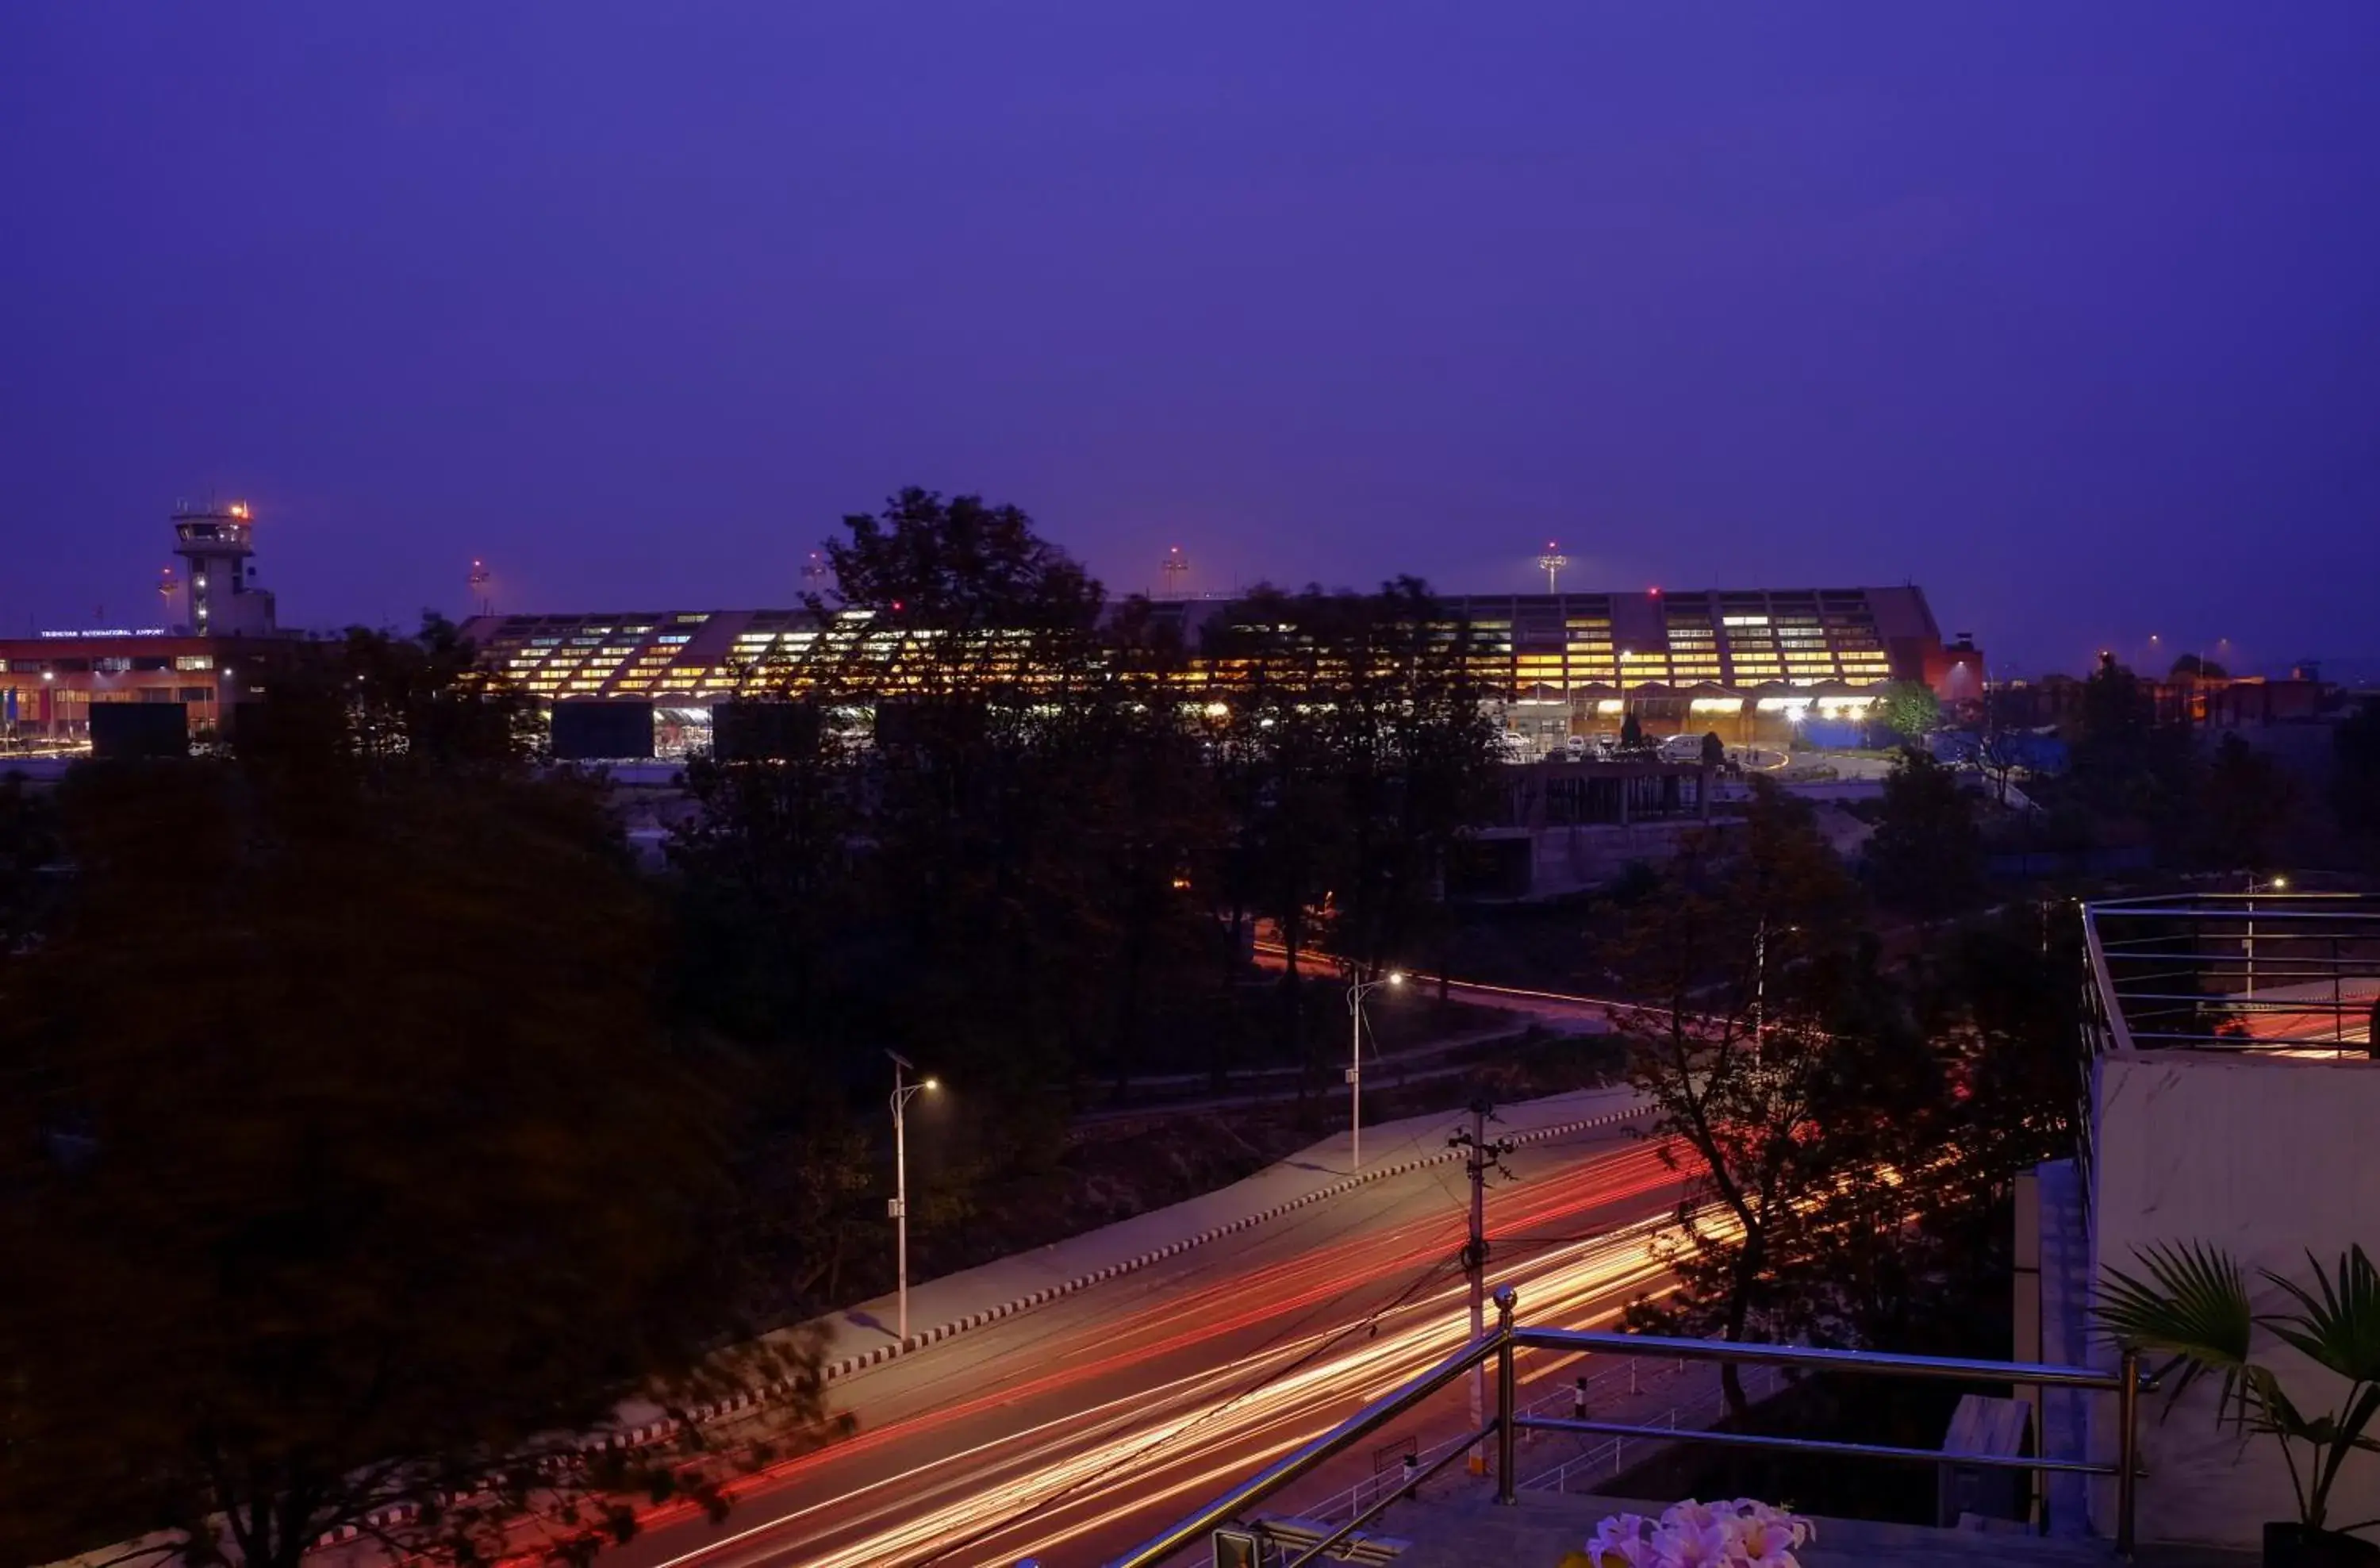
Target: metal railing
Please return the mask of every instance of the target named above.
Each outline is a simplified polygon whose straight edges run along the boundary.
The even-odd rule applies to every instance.
[[[2252,891],[2100,901],[2083,906],[2087,973],[2086,1026],[2094,1052],[2180,1049],[2361,1056],[2374,1048],[2369,1033],[2375,998],[2380,998],[2380,900],[2359,894],[2271,891],[2260,886]]]
[[[1683,1372],[1689,1363],[1676,1359],[1640,1379],[1639,1363],[1651,1357],[1631,1355],[1625,1365],[1549,1390],[1521,1407],[1522,1416],[1534,1416],[1568,1405],[1575,1411],[1585,1406],[1606,1407],[1612,1402],[1653,1392],[1666,1379]],[[1467,1448],[1471,1440],[1451,1438],[1409,1453],[1399,1465],[1376,1472],[1342,1491],[1332,1491],[1328,1501],[1311,1510],[1311,1516],[1324,1521],[1359,1513],[1388,1491],[1409,1491],[1411,1471],[1439,1459],[1450,1447]],[[1644,1424],[1677,1429],[1682,1422],[1698,1422],[1714,1417],[1725,1409],[1724,1392],[1716,1390],[1701,1397],[1673,1403],[1645,1418]],[[1625,1439],[1615,1439],[1549,1470],[1527,1477],[1520,1482],[1521,1489],[1561,1489],[1561,1478],[1574,1466],[1594,1456],[1625,1452]],[[1747,1395],[1755,1400],[1771,1397],[1785,1386],[1782,1370],[1769,1368],[1766,1387],[1756,1387],[1757,1378],[1745,1380]]]
[[[1521,1490],[1567,1491],[1570,1477],[1575,1472],[1594,1474],[1607,1470],[1614,1477],[1626,1468],[1630,1438],[1615,1436],[1551,1468],[1523,1478],[1517,1485]],[[1719,1417],[1727,1409],[1727,1398],[1723,1388],[1688,1404],[1675,1405],[1643,1424],[1651,1427],[1666,1427],[1669,1440],[1697,1430],[1700,1422]],[[1786,1372],[1779,1367],[1755,1367],[1744,1380],[1747,1399],[1755,1402],[1776,1396],[1787,1387]],[[1767,1387],[1759,1387],[1765,1372]],[[1657,1445],[1661,1439],[1648,1440]]]
[[[1513,1321],[1516,1294],[1509,1286],[1497,1292],[1498,1325],[1431,1368],[1109,1564],[1109,1568],[1154,1568],[1212,1530],[1243,1521],[1253,1509],[1415,1408],[1486,1361],[1495,1362],[1496,1412],[1487,1422],[1283,1566],[1307,1568],[1477,1442],[1496,1439],[1497,1501],[1509,1505],[1517,1498],[1516,1445],[1524,1430],[1555,1431],[1927,1464],[2113,1477],[2117,1492],[2117,1550],[2129,1559],[2133,1548],[2138,1453],[2138,1395],[2144,1388],[2136,1351],[2125,1349],[2116,1373],[2089,1367],[1521,1327]],[[2117,1457],[2114,1463],[1952,1452],[1752,1433],[1688,1429],[1524,1415],[1516,1400],[1515,1355],[1523,1349],[1631,1355],[1802,1370],[2074,1389],[2117,1395]]]

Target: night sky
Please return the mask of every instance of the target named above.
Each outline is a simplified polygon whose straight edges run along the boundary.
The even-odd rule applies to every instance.
[[[1163,548],[1183,544],[1205,590],[1268,578],[1364,587],[1407,570],[1451,590],[1528,590],[1541,542],[1560,539],[1578,589],[1921,582],[1948,630],[1973,628],[2003,673],[2082,665],[2098,645],[2228,648],[2246,666],[2380,650],[2380,2],[1792,5],[967,3],[94,5],[17,0],[0,7],[0,626],[152,623],[172,503],[211,492],[257,506],[262,574],[295,623],[409,622],[421,605],[463,610],[469,558],[487,557],[501,609],[620,609],[791,603],[804,554],[835,522],[907,481],[1016,501],[1118,590],[1157,586]]]

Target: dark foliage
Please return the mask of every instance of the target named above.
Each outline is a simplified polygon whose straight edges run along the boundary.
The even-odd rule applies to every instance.
[[[1973,798],[1961,787],[1955,770],[1915,748],[1904,748],[1885,781],[1875,833],[1866,845],[1865,857],[1878,899],[1888,906],[1921,917],[1937,917],[1971,905],[1981,893],[1985,873],[1984,846]]]
[[[577,1554],[633,1525],[618,1490],[660,1484],[715,1499],[718,1462],[691,1446],[595,1465],[576,1451],[630,1393],[675,1402],[755,1377],[797,1380],[783,1416],[797,1430],[820,1415],[811,1350],[714,1354],[740,1280],[710,1217],[735,1209],[722,1071],[679,1046],[657,1009],[658,913],[591,786],[529,776],[476,677],[445,662],[435,630],[414,645],[357,634],[343,650],[362,678],[274,693],[254,752],[234,760],[84,765],[58,796],[70,881],[35,944],[0,971],[0,1255],[34,1288],[0,1293],[0,1557],[24,1562],[154,1530],[181,1560],[292,1566],[324,1530],[365,1525],[402,1552],[469,1559],[530,1545]],[[395,1525],[371,1516],[398,1503],[419,1511]]]
[[[1853,893],[1802,808],[1764,786],[1756,790],[1745,844],[1731,853],[1706,840],[1690,844],[1635,914],[1620,968],[1633,990],[1657,1004],[1636,1027],[1631,1077],[1657,1105],[1656,1133],[1691,1154],[1694,1177],[1670,1254],[1682,1288],[1631,1313],[1645,1327],[1725,1337],[1949,1350],[1984,1331],[1977,1308],[2005,1264],[2005,1207],[2014,1173],[2061,1149],[2070,1135],[2071,1023],[2058,1001],[2073,991],[2071,938],[2060,930],[2055,959],[2045,923],[2037,954],[2004,930],[1962,935],[1940,966],[1910,978],[1883,971]],[[1740,1413],[1741,1383],[1730,1374],[1725,1386]]]

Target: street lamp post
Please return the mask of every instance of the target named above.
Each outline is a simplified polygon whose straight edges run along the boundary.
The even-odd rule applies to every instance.
[[[905,1345],[908,1339],[908,1284],[906,1262],[905,1105],[917,1092],[938,1088],[938,1080],[929,1076],[914,1083],[905,1082],[905,1072],[915,1072],[915,1064],[900,1054],[888,1049],[885,1053],[894,1064],[894,1084],[890,1101],[895,1136],[896,1194],[889,1202],[889,1210],[896,1224],[897,1287],[897,1338]]]
[[[1346,1076],[1351,1091],[1351,1172],[1361,1169],[1360,1138],[1361,1048],[1365,1022],[1363,1004],[1366,995],[1384,985],[1391,987],[1402,986],[1405,977],[1402,971],[1391,969],[1379,978],[1366,981],[1353,978],[1359,972],[1350,966],[1351,983],[1348,993],[1352,1027],[1351,1064]]]
[[[1754,1002],[1754,1043],[1757,1054],[1765,1028],[1765,1004],[1767,921],[1764,914],[1759,921],[1755,942],[1755,991]]]
[[[2245,981],[2242,994],[2252,1011],[2255,967],[2255,951],[2256,932],[2254,918],[2255,897],[2260,891],[2258,880],[2252,873],[2247,878],[2248,913],[2245,938]],[[2263,882],[2261,892],[2286,892],[2288,885],[2287,877],[2276,876]]]
[[[1769,923],[1765,913],[1759,919],[1755,940],[1755,982],[1753,1031],[1755,1054],[1759,1053],[1765,1035],[1767,955],[1769,933]],[[1798,932],[1800,929],[1797,924],[1787,924],[1780,929],[1787,933]]]

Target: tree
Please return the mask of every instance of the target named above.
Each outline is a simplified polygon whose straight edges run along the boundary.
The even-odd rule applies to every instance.
[[[1904,748],[1884,783],[1878,824],[1864,855],[1879,901],[1892,907],[1923,917],[1941,916],[1969,904],[1980,893],[1985,872],[1984,847],[1972,797],[1960,786],[1955,770],[1914,748]]]
[[[1707,833],[1692,836],[1630,924],[1613,967],[1649,1008],[1621,1019],[1631,1037],[1628,1078],[1655,1107],[1652,1133],[1694,1178],[1666,1254],[1682,1283],[1664,1304],[1637,1303],[1631,1319],[1644,1327],[1736,1339],[1770,1337],[1788,1314],[1780,1282],[1801,1269],[1815,1198],[1848,1176],[1830,1139],[1844,1124],[1830,1115],[1841,1083],[1836,1042],[1826,1026],[1857,947],[1857,896],[1804,804],[1756,780],[1740,850]],[[1743,1388],[1730,1367],[1722,1380],[1732,1409],[1744,1408]]]
[[[2009,790],[2015,772],[2027,762],[2028,744],[2018,733],[2004,729],[1994,729],[1985,734],[1977,746],[1975,760],[1979,772],[1992,788],[1995,802],[2003,807],[2007,806]]]
[[[1699,763],[1706,768],[1716,769],[1723,767],[1726,761],[1726,747],[1716,732],[1706,732],[1701,739],[1699,753]]]
[[[1914,987],[1883,969],[1851,891],[1800,806],[1759,783],[1742,850],[1730,856],[1706,838],[1692,842],[1633,918],[1620,968],[1626,984],[1653,1004],[1632,1026],[1630,1078],[1655,1106],[1653,1136],[1670,1141],[1693,1181],[1663,1252],[1681,1286],[1666,1299],[1633,1304],[1632,1323],[1670,1332],[2005,1355],[1998,1313],[2006,1297],[2008,1206],[2014,1173],[2070,1147],[2075,1095],[2071,1066],[2079,923],[2066,906],[2013,911],[1999,923],[1961,932],[1918,966]]]
[[[2343,832],[2370,849],[2380,845],[2380,698],[2366,697],[2333,731],[2334,764],[2331,796],[2334,813]]]
[[[1217,691],[1224,716],[1215,743],[1232,837],[1221,865],[1230,905],[1273,918],[1290,953],[1283,992],[1286,1038],[1304,1042],[1300,956],[1318,940],[1367,974],[1421,945],[1439,902],[1447,859],[1479,816],[1500,754],[1500,734],[1472,672],[1473,628],[1452,619],[1420,580],[1404,577],[1368,595],[1257,589],[1232,623],[1209,632],[1208,656],[1245,674],[1238,684]]]
[[[2175,660],[2169,670],[2168,679],[2178,682],[2188,681],[2224,681],[2229,678],[2226,668],[2219,663],[2206,660],[2194,653],[2184,653]]]
[[[875,890],[861,874],[857,841],[865,822],[853,743],[832,710],[811,710],[786,757],[749,762],[693,758],[685,771],[685,792],[693,809],[674,826],[665,845],[678,892],[677,1007],[746,1043],[832,1038],[845,992],[836,982],[853,960],[852,939],[876,906]]]
[[[1104,600],[1101,586],[1060,549],[1038,536],[1026,514],[1012,504],[990,505],[972,493],[949,498],[913,485],[893,495],[878,515],[854,514],[843,518],[847,539],[827,541],[824,548],[836,580],[835,605],[868,609],[910,626],[943,631],[1090,630]]]
[[[1620,734],[1620,749],[1628,752],[1638,752],[1645,749],[1646,744],[1643,729],[1637,715],[1632,711],[1624,714]]]
[[[788,1380],[788,1429],[808,1430],[822,1412],[812,1343],[714,1357],[740,1326],[720,1307],[742,1288],[714,1221],[733,1207],[726,1097],[655,1016],[655,913],[596,796],[577,782],[452,772],[419,751],[296,744],[303,726],[270,723],[269,761],[85,765],[60,797],[74,884],[48,940],[23,962],[0,1018],[0,1254],[42,1289],[1,1293],[0,1557],[31,1562],[154,1530],[161,1554],[198,1567],[229,1552],[256,1568],[294,1568],[323,1532],[356,1526],[395,1552],[475,1560],[538,1542],[573,1557],[635,1529],[621,1487],[692,1493],[716,1508],[724,1464],[693,1428],[639,1458],[581,1453],[632,1393],[674,1409],[748,1378]]]
[[[2152,690],[2111,657],[2104,657],[2099,667],[2083,684],[2079,711],[2068,729],[2070,760],[2063,789],[2064,796],[2090,811],[2143,821],[2169,842],[2179,838],[2192,796],[2192,754],[2190,736],[2184,727],[2159,721]]]
[[[51,796],[29,787],[21,772],[0,773],[0,976],[5,976],[6,965],[36,942],[59,898],[65,881],[62,843]]]
[[[1891,681],[1879,687],[1871,709],[1871,717],[1901,737],[1905,744],[1915,745],[1940,724],[1940,703],[1935,691],[1922,682]]]
[[[355,626],[344,632],[328,657],[292,661],[276,667],[267,681],[264,703],[245,704],[232,725],[231,744],[245,759],[261,764],[284,755],[305,766],[335,759],[346,766],[375,770],[402,762],[460,769],[505,770],[524,764],[536,748],[538,723],[526,694],[480,664],[474,646],[443,616],[425,611],[419,631],[408,638]]]
[[[2201,862],[2215,868],[2258,869],[2271,867],[2297,791],[2272,755],[2254,748],[2236,734],[2227,733],[2216,747],[2210,761],[2198,777],[2193,821]]]

